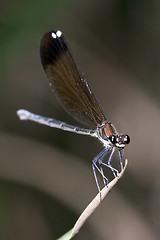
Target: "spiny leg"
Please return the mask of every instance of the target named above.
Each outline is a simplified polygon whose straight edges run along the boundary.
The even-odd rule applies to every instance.
[[[104,174],[103,169],[101,165],[104,165],[109,168],[113,170],[117,171],[117,170],[108,165],[103,163],[103,160],[106,155],[111,149],[111,147],[109,147],[105,150],[108,150],[104,153],[106,154],[103,154],[98,160],[99,166],[100,164],[99,170],[103,178],[104,185],[107,186],[108,184],[108,179]]]
[[[111,160],[115,150],[115,148],[113,148],[111,153],[107,164],[102,161],[101,164],[103,164],[105,166],[109,167],[111,169],[114,176],[115,177],[117,177],[115,173],[116,171],[117,175],[119,174],[118,170],[112,167],[111,164]]]
[[[116,177],[117,177],[114,170],[111,165],[111,160],[115,150],[115,148],[113,148],[108,161],[108,164],[110,167],[115,178]],[[117,170],[117,172],[118,172],[118,171]]]
[[[102,161],[105,156],[110,150],[112,148],[108,147],[110,148],[105,148],[93,159],[92,163],[92,167],[96,183],[97,186],[100,193],[100,187],[98,181],[98,179],[96,173],[96,168],[101,175],[102,175],[103,181],[105,184],[106,186],[106,181],[108,185],[108,180],[104,175],[102,168],[99,168],[97,165],[97,160],[99,163],[99,159],[101,163]]]
[[[122,150],[119,150],[119,156],[120,160],[121,172],[123,170],[123,166],[122,157]]]
[[[105,177],[104,172],[102,166],[100,166],[101,175],[103,176],[103,180],[104,186],[108,186],[108,178],[106,178],[106,175]]]
[[[92,168],[93,170],[94,176],[96,183],[99,193],[101,192],[100,185],[99,187],[98,179],[96,173],[95,166],[97,168],[96,164],[92,164]],[[101,197],[101,196],[100,195],[100,197]]]

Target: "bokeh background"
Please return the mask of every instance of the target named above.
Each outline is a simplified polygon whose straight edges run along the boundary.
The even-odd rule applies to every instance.
[[[160,2],[156,0],[151,1],[103,0],[48,0],[44,1],[40,0],[0,0],[0,7],[0,148],[0,240],[28,239],[51,240],[58,238],[72,227],[81,212],[96,194],[97,190],[91,167],[91,162],[95,155],[102,149],[102,145],[96,140],[86,136],[82,136],[50,128],[30,122],[23,122],[18,119],[16,111],[21,108],[27,109],[35,113],[47,116],[78,125],[61,107],[51,90],[40,63],[39,52],[39,41],[44,32],[54,29],[61,29],[68,41],[77,62],[102,106],[107,117],[116,127],[119,133],[128,133],[131,138],[131,144],[125,148],[125,155],[129,162],[126,173],[104,201],[81,230],[75,239],[96,239],[100,240],[125,239],[155,240],[160,238],[160,125],[160,80]]]

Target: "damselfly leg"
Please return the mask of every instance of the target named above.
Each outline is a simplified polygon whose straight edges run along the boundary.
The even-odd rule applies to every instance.
[[[96,183],[97,186],[100,193],[101,189],[98,181],[97,173],[96,175],[96,170],[98,170],[98,171],[102,176],[103,182],[106,187],[108,185],[108,181],[110,181],[106,177],[103,170],[102,165],[106,166],[106,167],[110,168],[113,173],[114,177],[117,177],[118,173],[118,170],[112,167],[110,162],[111,162],[112,157],[115,150],[115,148],[109,147],[108,148],[104,148],[93,160],[92,163],[92,167]],[[111,153],[107,164],[103,162],[104,158],[111,150],[112,148],[112,152]],[[117,175],[115,173],[116,171]],[[97,164],[98,162],[98,166]]]
[[[122,152],[124,150],[120,150],[118,151],[119,153],[120,162],[121,170],[122,171],[124,167],[123,168],[122,155],[123,155]]]

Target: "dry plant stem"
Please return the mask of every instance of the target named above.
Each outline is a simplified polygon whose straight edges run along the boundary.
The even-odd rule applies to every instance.
[[[59,240],[69,240],[73,238],[79,231],[80,229],[89,217],[96,209],[101,203],[112,188],[118,181],[121,178],[125,171],[127,166],[128,160],[127,162],[127,158],[125,162],[125,166],[124,168],[119,174],[116,178],[115,178],[106,186],[101,190],[101,195],[99,192],[97,195],[92,201],[85,209],[80,216],[74,226],[73,229],[68,232],[68,235],[65,234],[65,235],[58,239]],[[66,238],[63,237],[67,236],[66,237]]]
[[[56,240],[69,240],[71,236],[71,234],[73,229],[70,230],[62,236]]]

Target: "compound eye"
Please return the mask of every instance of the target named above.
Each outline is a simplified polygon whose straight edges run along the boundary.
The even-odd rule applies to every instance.
[[[116,136],[115,135],[111,135],[110,134],[109,139],[112,144],[115,144],[116,142]]]
[[[130,142],[130,137],[128,135],[124,135],[124,140],[125,144],[129,144]]]

